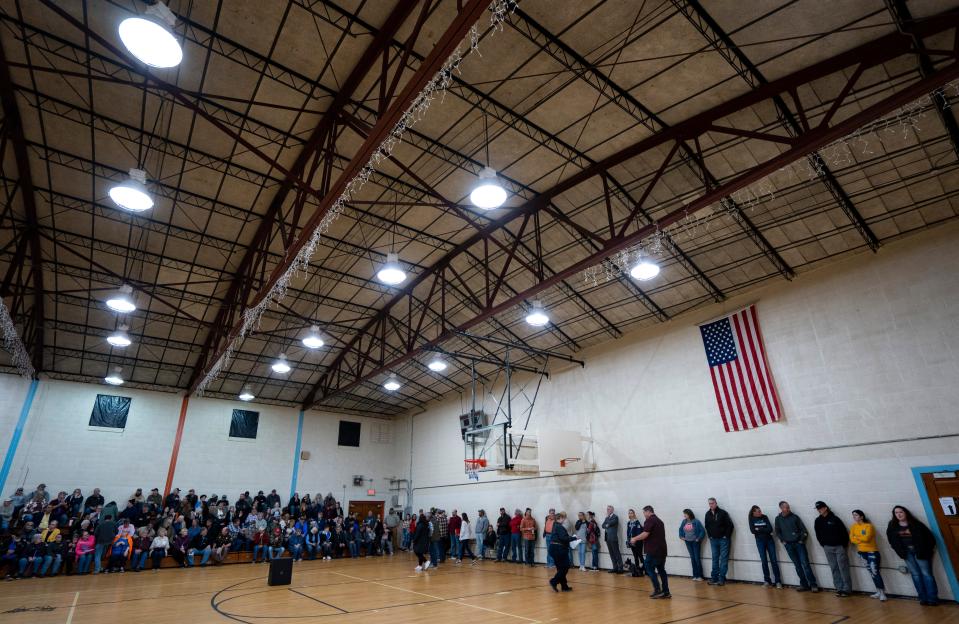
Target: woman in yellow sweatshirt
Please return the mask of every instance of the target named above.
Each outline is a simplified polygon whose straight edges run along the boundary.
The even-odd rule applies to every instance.
[[[857,509],[852,511],[853,523],[850,529],[849,539],[856,547],[860,558],[864,561],[865,565],[871,576],[877,591],[870,596],[884,602],[887,598],[884,589],[884,585],[880,569],[880,555],[876,543],[876,535],[874,527],[868,520],[863,511]]]

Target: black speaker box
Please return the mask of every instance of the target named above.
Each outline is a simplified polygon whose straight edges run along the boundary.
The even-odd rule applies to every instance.
[[[293,560],[290,556],[281,558],[273,559],[270,563],[268,579],[268,585],[272,586],[281,585],[288,585],[291,583],[293,564]]]

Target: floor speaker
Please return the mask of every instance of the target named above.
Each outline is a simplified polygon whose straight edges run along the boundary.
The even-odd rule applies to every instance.
[[[272,586],[281,585],[289,585],[291,581],[293,565],[293,559],[289,557],[284,557],[271,560],[269,570],[268,581],[268,585]]]

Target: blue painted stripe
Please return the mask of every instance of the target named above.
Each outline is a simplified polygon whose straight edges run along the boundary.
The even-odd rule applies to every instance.
[[[948,465],[913,467],[911,469],[926,515],[927,522],[937,541],[938,551],[952,591],[954,601],[959,601],[959,580],[957,576],[958,571],[953,569],[950,557],[936,518],[933,503],[929,498],[926,488],[921,475],[925,473],[942,472],[959,472],[959,464]],[[937,499],[934,504],[939,504]]]
[[[2,467],[0,470],[0,494],[4,491],[6,481],[13,464],[14,457],[22,435],[39,383],[38,379],[32,380],[23,404],[15,429],[6,453]]]
[[[301,449],[303,431],[304,415],[304,410],[300,410],[298,418],[297,435],[296,440],[290,491],[290,498],[292,498],[296,490]]]

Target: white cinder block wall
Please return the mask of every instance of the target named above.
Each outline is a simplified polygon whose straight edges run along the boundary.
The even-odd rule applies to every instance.
[[[106,499],[121,502],[139,487],[164,489],[183,396],[166,393],[44,379],[40,383],[3,494],[8,495],[21,483],[29,490],[42,481],[54,492],[78,487],[87,495],[99,486]],[[285,503],[291,485],[299,410],[269,405],[203,398],[190,398],[173,484],[185,491],[192,487],[201,493],[227,494],[233,501],[241,491],[276,488]],[[309,460],[299,462],[297,492],[314,494],[331,492],[341,500],[346,486],[346,500],[384,500],[390,505],[387,479],[398,474],[396,465],[408,466],[408,461],[396,462],[392,443],[376,444],[371,437],[372,426],[385,424],[392,434],[395,425],[384,420],[307,411],[304,416],[302,449],[311,453]],[[97,393],[132,397],[126,428],[121,432],[94,429],[87,426]],[[5,453],[29,384],[9,374],[0,376],[0,428]],[[229,438],[230,417],[234,408],[255,410],[260,414],[256,440]],[[337,447],[338,420],[361,422],[361,445],[359,449]],[[353,474],[371,478],[378,495],[368,498],[365,486],[353,487]]]
[[[686,550],[676,535],[683,508],[690,507],[702,519],[709,496],[715,496],[735,521],[730,578],[762,581],[755,543],[745,524],[749,506],[758,503],[771,518],[780,499],[787,499],[812,530],[815,500],[824,499],[848,525],[851,509],[862,508],[883,531],[894,504],[903,504],[926,519],[910,467],[959,463],[959,273],[959,227],[954,225],[884,247],[877,256],[865,255],[699,312],[582,353],[588,365],[559,373],[543,384],[529,429],[556,427],[591,432],[596,473],[503,482],[508,476],[485,472],[478,484],[470,484],[462,472],[462,451],[457,416],[462,408],[458,400],[437,404],[413,418],[413,506],[496,510],[531,506],[540,520],[549,507],[575,512],[589,509],[602,516],[608,503],[614,505],[623,519],[627,508],[652,504],[669,529],[670,569],[676,574],[691,574]],[[786,421],[747,432],[723,432],[696,324],[737,308],[755,300]],[[895,594],[915,595],[909,576],[892,569],[901,564],[882,536],[880,540],[888,588]],[[832,587],[832,578],[818,544],[812,539],[810,549],[819,583]],[[855,557],[855,588],[872,591],[870,579]],[[939,555],[936,570],[942,596],[952,595]],[[781,547],[779,555],[787,583],[798,580]],[[705,566],[709,571],[708,546],[704,546]]]

